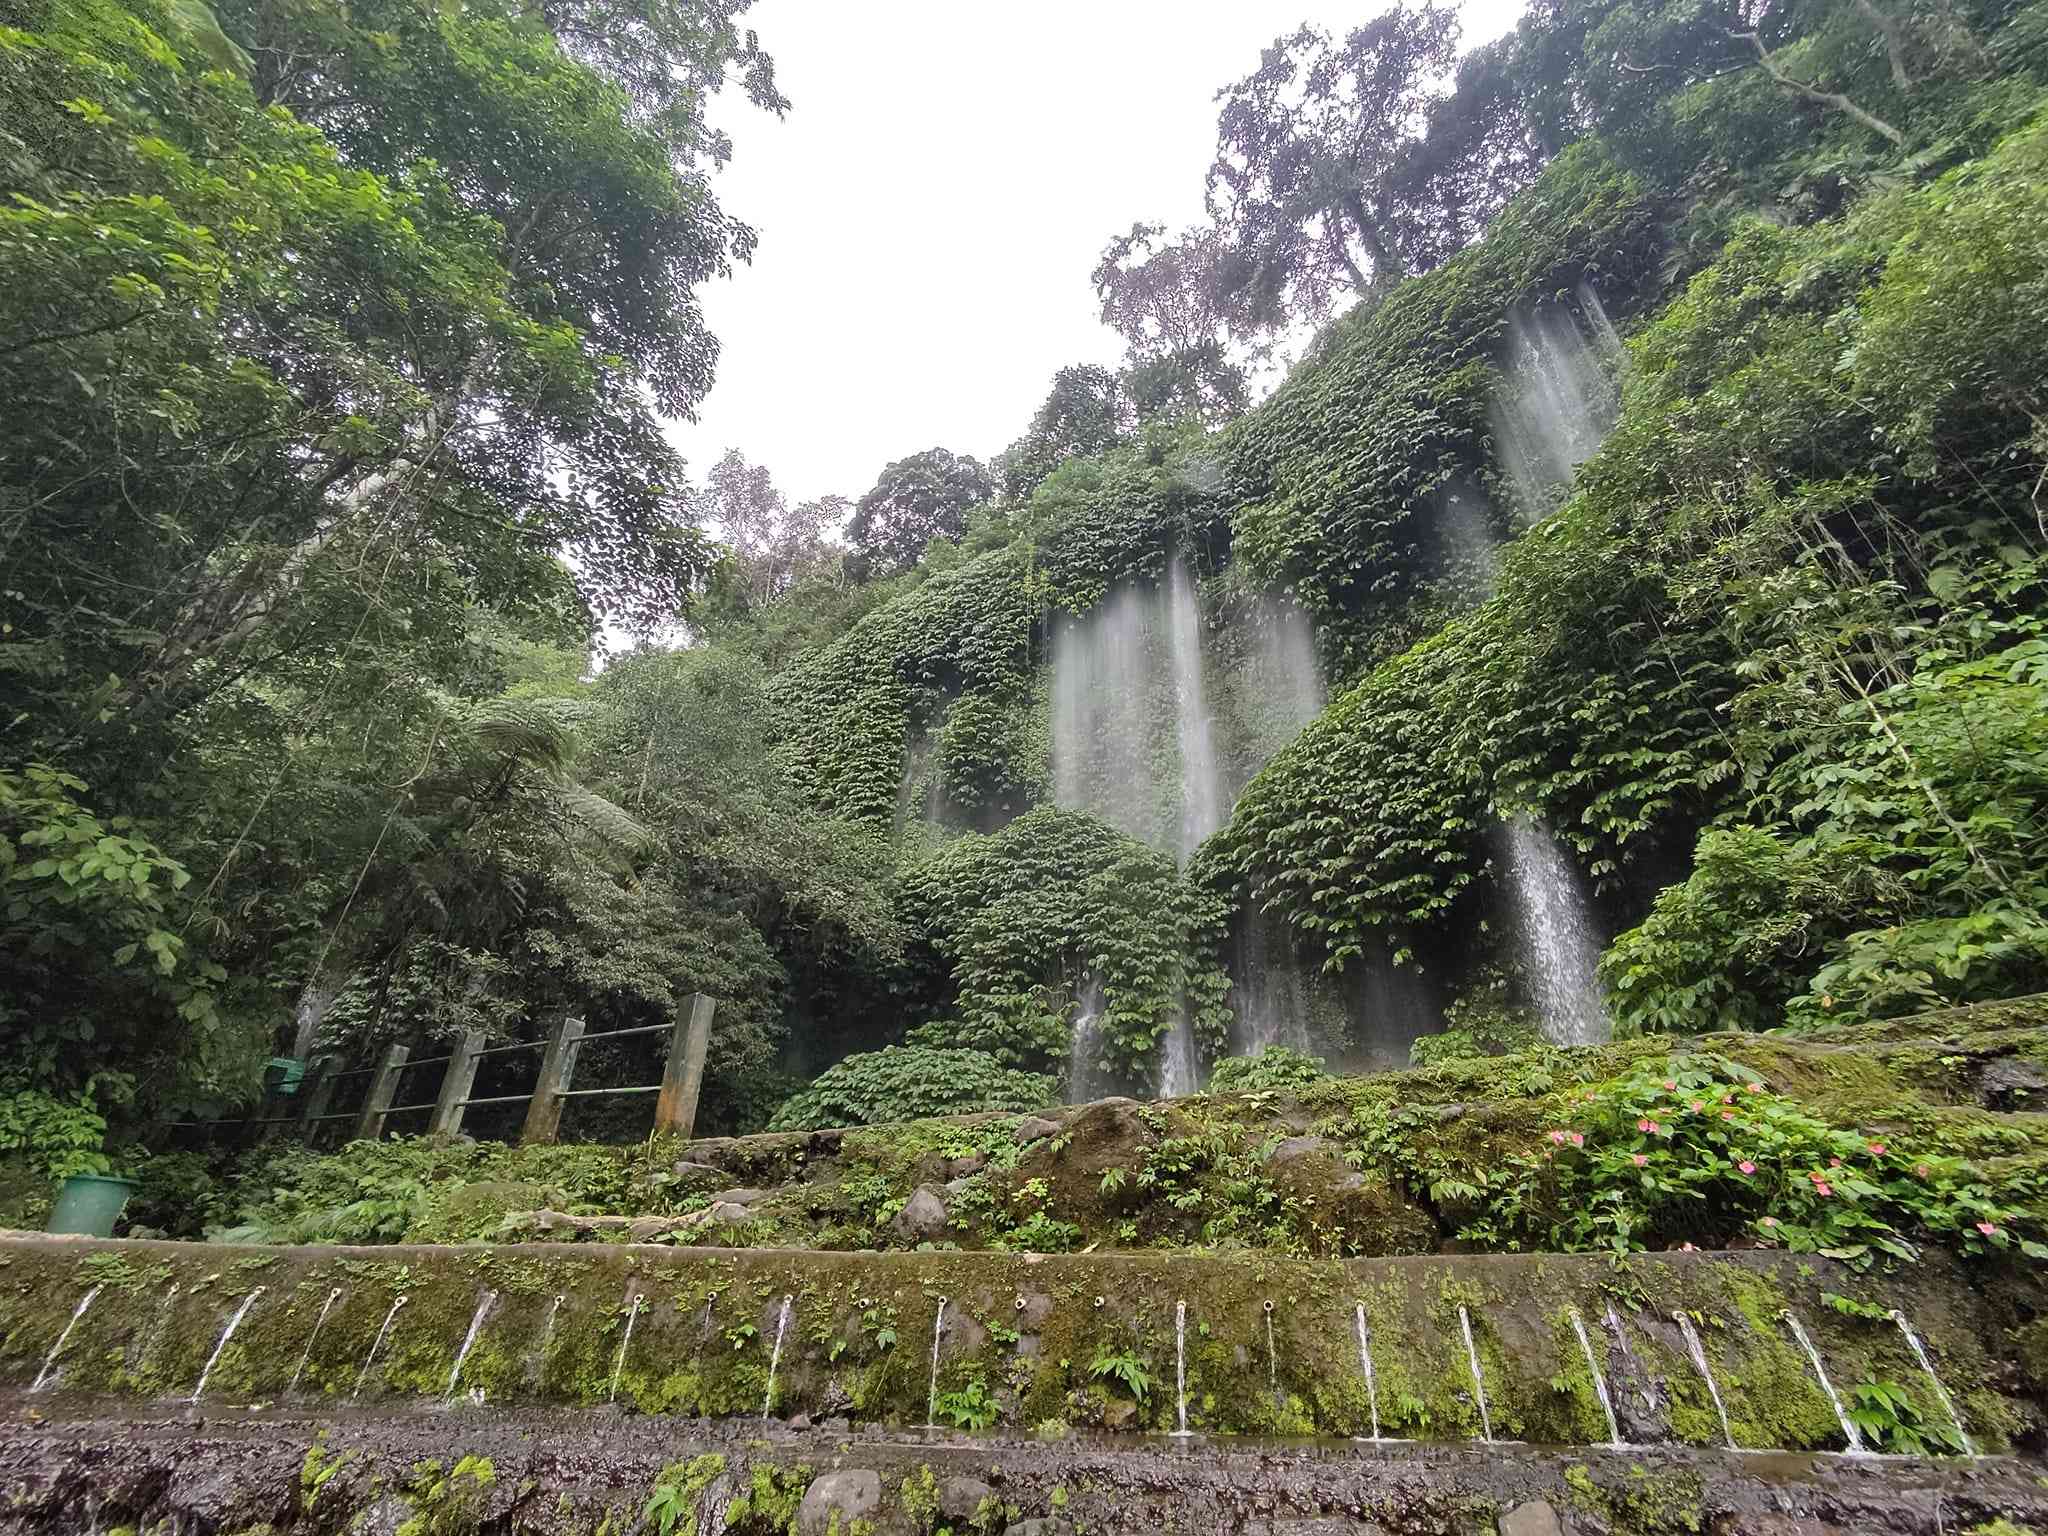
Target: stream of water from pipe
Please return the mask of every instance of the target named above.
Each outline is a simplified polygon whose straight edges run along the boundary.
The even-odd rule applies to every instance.
[[[1493,1436],[1483,1374],[1467,1308],[1462,1304],[1457,1308],[1477,1404],[1482,1422],[1482,1441],[1492,1444]]]
[[[195,1404],[199,1402],[216,1365],[247,1313],[266,1288],[258,1285],[245,1296],[228,1321],[202,1371],[188,1402]]]
[[[451,1369],[446,1396],[451,1399],[456,1395],[463,1367],[477,1339],[479,1332],[489,1313],[499,1299],[498,1291],[486,1290],[480,1294],[478,1305]]]
[[[77,1304],[71,1317],[46,1356],[42,1366],[29,1389],[31,1393],[41,1392],[49,1385],[59,1356],[78,1324],[102,1289],[102,1285],[95,1285],[85,1293]]]
[[[383,1320],[379,1330],[366,1354],[351,1395],[352,1399],[360,1396],[369,1372],[391,1329],[399,1312],[408,1302],[410,1296],[402,1294],[395,1299]]]
[[[1814,1373],[1835,1415],[1846,1440],[1848,1454],[1865,1454],[1865,1447],[1859,1430],[1849,1417],[1843,1404],[1827,1375],[1821,1356],[1796,1316],[1788,1309],[1782,1309],[1780,1315],[1786,1323],[1808,1358]]]
[[[286,1390],[288,1395],[296,1391],[310,1360],[311,1355],[329,1313],[335,1304],[344,1294],[343,1288],[336,1287],[331,1289],[323,1303]]]

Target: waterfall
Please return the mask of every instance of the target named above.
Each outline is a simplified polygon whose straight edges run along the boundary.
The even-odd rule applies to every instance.
[[[1184,1008],[1176,1006],[1171,1024],[1161,1043],[1160,1094],[1166,1098],[1184,1097],[1199,1092],[1201,1087],[1199,1062],[1191,1027]]]
[[[1621,340],[1596,293],[1582,282],[1572,303],[1548,303],[1510,312],[1503,382],[1489,413],[1499,461],[1513,487],[1523,522],[1532,523],[1549,514],[1576,467],[1596,452],[1614,423],[1619,403],[1617,384]]]
[[[1101,1051],[1102,1035],[1100,1020],[1104,999],[1101,983],[1091,976],[1082,988],[1071,1030],[1066,1103],[1073,1104],[1092,1102],[1105,1088],[1098,1063]]]
[[[1255,907],[1243,914],[1238,933],[1231,998],[1237,1021],[1231,1047],[1239,1054],[1252,1055],[1275,1045],[1307,1053],[1313,1051],[1309,1028],[1310,1004],[1308,975],[1287,943],[1285,925],[1272,925]]]
[[[1781,1309],[1780,1314],[1802,1349],[1845,1437],[1848,1454],[1857,1455],[1865,1453],[1865,1447],[1856,1424],[1851,1419],[1826,1372],[1822,1358],[1798,1319],[1789,1309]]]
[[[1176,722],[1181,768],[1180,832],[1174,848],[1179,862],[1184,865],[1197,847],[1223,825],[1224,813],[1222,790],[1202,672],[1201,618],[1193,584],[1184,562],[1175,558],[1169,571],[1170,657],[1174,687]]]
[[[1598,947],[1588,907],[1576,872],[1546,828],[1526,817],[1516,816],[1505,827],[1507,889],[1516,912],[1520,948],[1544,1035],[1554,1044],[1570,1046],[1607,1041],[1611,1032],[1597,976]]]

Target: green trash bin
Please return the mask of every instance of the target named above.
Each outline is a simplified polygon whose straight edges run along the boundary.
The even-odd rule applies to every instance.
[[[51,1233],[110,1237],[115,1223],[138,1184],[135,1180],[119,1177],[81,1174],[66,1177],[53,1207],[46,1229]]]

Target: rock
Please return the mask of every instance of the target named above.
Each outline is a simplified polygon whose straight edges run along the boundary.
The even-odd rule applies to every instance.
[[[2048,1090],[2048,1073],[2024,1058],[2009,1055],[1992,1062],[1984,1070],[1979,1081],[1979,1091],[1985,1103],[1991,1108],[2009,1111],[2022,1111],[2044,1107],[2044,1090]]]
[[[1763,1512],[1733,1513],[1714,1523],[1713,1530],[1716,1536],[1854,1536],[1849,1528],[1818,1519]]]
[[[1071,1536],[1073,1529],[1070,1523],[1060,1517],[1034,1517],[1013,1523],[1003,1529],[1003,1536]]]
[[[844,1536],[856,1520],[871,1519],[881,1502],[881,1479],[876,1472],[869,1470],[845,1470],[825,1473],[812,1482],[801,1503],[797,1517],[797,1532],[802,1536]]]
[[[1306,1156],[1321,1153],[1326,1149],[1327,1143],[1323,1138],[1315,1136],[1299,1136],[1284,1139],[1277,1143],[1267,1155],[1266,1161],[1275,1165],[1284,1165]]]
[[[986,1155],[975,1153],[949,1160],[945,1171],[950,1179],[963,1179],[979,1172],[986,1166],[987,1160]]]
[[[671,1165],[671,1174],[678,1179],[716,1181],[728,1176],[724,1171],[706,1163],[680,1160]]]
[[[753,1219],[752,1214],[745,1205],[721,1201],[712,1204],[702,1213],[707,1223],[719,1225],[738,1225]]]
[[[1533,1500],[1516,1506],[1500,1517],[1497,1523],[1498,1536],[1563,1536],[1563,1528],[1556,1510],[1547,1501]]]
[[[787,1428],[800,1430],[812,1428],[812,1420],[810,1414],[803,1412],[799,1412],[785,1421]]]
[[[956,1196],[966,1189],[970,1181],[970,1177],[962,1177],[948,1180],[942,1187],[949,1195]]]
[[[1023,1146],[1058,1134],[1061,1128],[1060,1122],[1041,1116],[1032,1116],[1024,1119],[1017,1126],[1014,1133],[1017,1144]]]
[[[987,1483],[968,1476],[953,1476],[946,1479],[939,1487],[939,1511],[949,1521],[964,1526],[972,1526],[986,1499],[994,1498],[994,1489]]]
[[[1313,1518],[1279,1519],[1263,1522],[1254,1522],[1245,1528],[1245,1536],[1386,1536],[1384,1529],[1378,1525],[1344,1516]]]
[[[944,1190],[930,1185],[921,1185],[911,1196],[890,1224],[899,1237],[912,1242],[930,1240],[946,1233],[949,1217]]]
[[[768,1198],[768,1192],[757,1188],[743,1187],[736,1187],[714,1193],[710,1198],[713,1204],[727,1203],[745,1206],[756,1204]]]

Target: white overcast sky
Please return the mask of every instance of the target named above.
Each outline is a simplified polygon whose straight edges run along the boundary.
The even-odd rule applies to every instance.
[[[744,18],[773,56],[792,111],[779,122],[729,90],[717,106],[736,153],[715,184],[724,208],[760,232],[755,261],[703,291],[708,320],[723,346],[715,384],[694,422],[674,431],[698,482],[728,446],[767,466],[791,502],[831,493],[859,497],[887,462],[937,445],[987,459],[1020,434],[1060,365],[1118,361],[1120,344],[1099,321],[1089,274],[1108,239],[1140,218],[1180,226],[1200,218],[1203,180],[1215,144],[1215,91],[1256,68],[1261,48],[1305,20],[1338,34],[1378,11],[1374,0],[1041,0],[1025,5],[976,0],[761,0]],[[1462,45],[1468,48],[1510,29],[1520,0],[1465,0]]]

